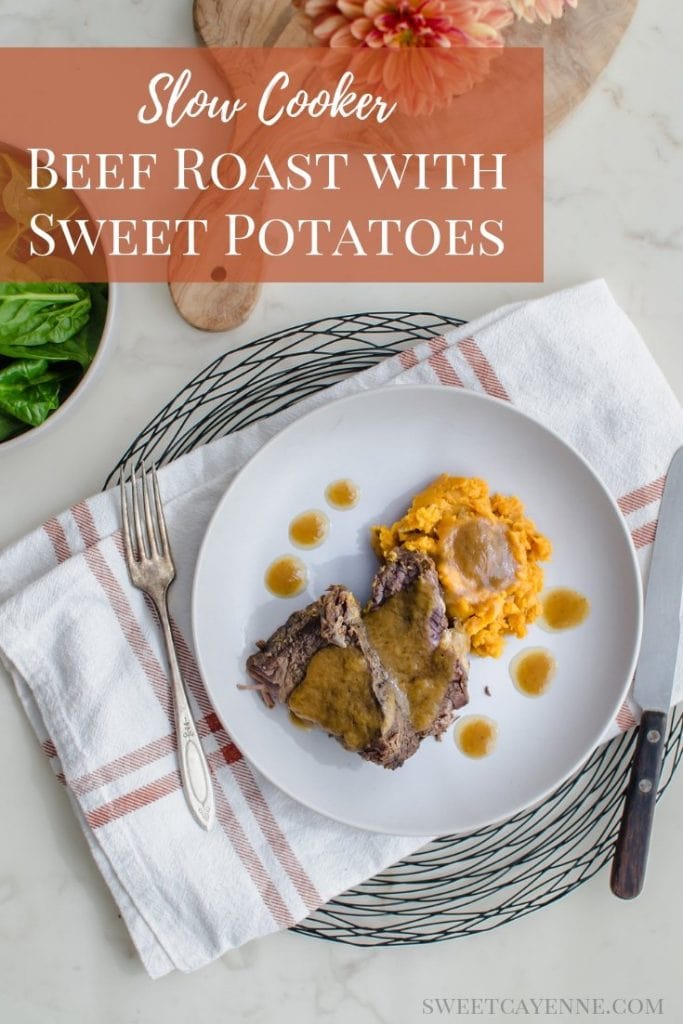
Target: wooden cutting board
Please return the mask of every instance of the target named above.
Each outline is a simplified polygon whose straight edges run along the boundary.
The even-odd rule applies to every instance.
[[[578,9],[567,9],[563,18],[549,26],[518,22],[505,33],[506,46],[542,46],[545,51],[545,133],[549,133],[580,103],[609,61],[632,18],[638,0],[579,0]],[[294,13],[290,0],[194,0],[194,25],[204,45],[219,47],[250,46],[306,46],[309,41],[304,24]],[[249,317],[258,298],[260,285],[236,285],[226,282],[201,284],[189,283],[172,283],[170,287],[174,302],[183,318],[192,325],[208,331],[225,331],[237,326]]]

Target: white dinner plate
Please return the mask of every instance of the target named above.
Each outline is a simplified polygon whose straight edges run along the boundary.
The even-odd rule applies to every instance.
[[[234,479],[216,509],[200,551],[193,592],[193,627],[200,668],[217,714],[239,748],[258,770],[296,800],[334,819],[371,831],[422,836],[465,832],[505,818],[543,798],[584,762],[601,738],[624,698],[635,667],[642,621],[641,584],[634,549],[616,505],[587,463],[557,436],[506,403],[456,389],[424,386],[387,388],[338,400],[303,416],[266,444]],[[499,735],[495,752],[479,761],[465,757],[456,747],[452,727],[439,743],[429,737],[401,768],[392,772],[363,760],[320,731],[294,727],[284,707],[268,710],[256,692],[237,689],[248,680],[244,665],[257,639],[266,638],[295,610],[303,607],[332,583],[343,583],[365,602],[377,563],[369,542],[370,525],[395,521],[405,510],[412,495],[441,473],[485,478],[493,492],[518,495],[539,529],[551,539],[555,551],[546,568],[546,586],[571,586],[590,598],[591,614],[578,629],[550,634],[533,625],[525,640],[509,640],[501,659],[472,658],[469,706],[460,713],[484,714],[498,723]],[[309,567],[309,588],[295,599],[275,599],[264,586],[264,572],[275,557],[294,551],[288,540],[288,524],[298,513],[315,507],[326,511],[332,523],[328,538],[318,549],[298,553]],[[527,698],[512,685],[509,663],[520,648],[537,645],[551,648],[559,667],[549,691],[540,698]],[[360,500],[353,510],[335,511],[327,506],[324,493],[331,480],[349,477],[360,487]]]

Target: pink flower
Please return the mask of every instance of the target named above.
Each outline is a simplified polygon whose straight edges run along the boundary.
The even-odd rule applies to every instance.
[[[503,46],[501,30],[512,21],[513,15],[506,0],[363,0],[293,0],[295,4],[311,22],[313,34],[321,43],[333,47],[402,48],[406,47]]]
[[[444,107],[456,96],[468,91],[488,73],[490,63],[503,46],[502,30],[515,19],[507,0],[292,0],[310,22],[313,35],[320,43],[337,51],[352,47],[355,55],[350,64],[357,76],[375,86],[380,86],[385,100],[398,100],[403,111],[412,114],[429,114],[437,107]],[[384,51],[384,58],[371,56],[373,51]]]
[[[552,20],[562,17],[566,4],[575,9],[579,0],[508,0],[516,16],[528,22],[539,20],[549,25]]]

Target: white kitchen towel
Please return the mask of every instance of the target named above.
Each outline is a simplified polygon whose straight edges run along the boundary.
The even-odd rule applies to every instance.
[[[428,840],[371,834],[331,822],[284,795],[248,764],[218,721],[202,687],[190,640],[190,591],[196,554],[209,518],[229,480],[262,443],[303,411],[363,389],[423,382],[469,388],[515,404],[559,433],[593,465],[619,503],[646,571],[667,465],[683,438],[682,410],[634,329],[603,282],[594,282],[541,299],[507,306],[442,338],[428,340],[278,415],[185,456],[161,472],[161,487],[179,576],[170,596],[180,657],[213,773],[217,802],[217,825],[203,834],[188,815],[179,786],[169,688],[159,630],[143,595],[130,586],[122,554],[116,489],[81,502],[0,554],[0,653],[48,758],[68,792],[93,854],[115,898],[147,970],[156,978],[175,968],[189,972],[249,940],[292,925],[322,903],[423,845]],[[637,710],[631,703],[621,710],[609,735],[633,724]]]

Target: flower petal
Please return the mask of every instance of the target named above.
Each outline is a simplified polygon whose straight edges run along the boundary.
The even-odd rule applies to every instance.
[[[342,15],[338,14],[321,18],[314,26],[313,32],[316,38],[326,40],[335,32],[340,28],[348,24]]]
[[[357,18],[350,25],[351,32],[355,39],[362,40],[373,30],[373,24],[371,20],[367,18]]]
[[[354,2],[354,0],[337,0],[336,6],[341,13],[349,20],[362,17],[364,13],[364,6],[363,2]]]

